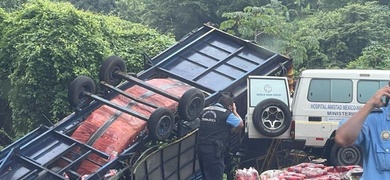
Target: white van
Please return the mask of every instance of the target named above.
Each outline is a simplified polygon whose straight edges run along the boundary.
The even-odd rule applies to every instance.
[[[342,69],[326,70],[314,69],[312,70],[306,70],[301,73],[296,83],[290,108],[291,112],[290,120],[286,119],[280,120],[281,116],[275,116],[276,122],[284,121],[285,125],[279,125],[283,132],[275,130],[275,128],[267,125],[277,123],[263,123],[271,121],[264,118],[265,116],[254,115],[258,112],[253,108],[253,104],[248,103],[248,110],[247,131],[250,138],[272,138],[301,140],[305,141],[305,148],[310,149],[314,148],[323,150],[322,154],[334,165],[342,165],[357,164],[361,162],[362,151],[359,147],[342,148],[334,144],[334,134],[340,120],[350,117],[359,110],[372,95],[380,88],[387,85],[390,79],[390,71],[386,70],[352,70]],[[248,77],[248,102],[253,102],[253,89],[250,88],[255,78],[258,83],[263,79],[276,79],[281,77],[263,76],[253,77]],[[287,114],[285,107],[275,105],[272,107],[279,107],[277,111]],[[260,122],[265,130],[259,131],[254,124]],[[263,106],[263,110],[268,109]],[[259,113],[263,115],[265,111]],[[272,128],[273,131],[268,130]],[[256,132],[249,132],[256,130]],[[254,116],[258,119],[254,119]]]

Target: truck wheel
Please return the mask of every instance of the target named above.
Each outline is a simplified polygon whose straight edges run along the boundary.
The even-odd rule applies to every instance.
[[[192,121],[196,119],[202,111],[204,107],[205,102],[205,98],[203,94],[199,89],[195,88],[191,88],[184,93],[180,99],[178,105],[178,113],[180,117],[187,121]]]
[[[74,107],[80,106],[82,108],[90,104],[91,100],[92,101],[89,97],[84,95],[83,92],[88,92],[94,94],[96,93],[96,86],[94,82],[90,77],[84,76],[79,76],[73,80],[70,84],[68,90],[68,101],[71,106]]]
[[[279,136],[286,132],[290,125],[291,121],[291,114],[289,109],[287,105],[281,101],[277,99],[267,99],[257,104],[253,112],[253,122],[254,126],[259,133],[265,136],[270,137],[274,137]]]
[[[353,146],[345,148],[342,147],[336,144],[334,144],[331,151],[330,158],[332,165],[337,166],[357,165],[362,165],[362,153],[363,151],[361,147],[357,146]]]
[[[100,68],[99,75],[99,77],[100,81],[104,81],[109,84],[113,86],[117,86],[121,81],[122,80],[119,76],[115,74],[116,71],[125,72],[126,72],[126,66],[125,61],[121,58],[117,56],[110,56],[103,62]]]
[[[172,132],[174,125],[175,122],[173,113],[169,110],[165,108],[160,107],[153,112],[149,118],[147,125],[149,131],[149,135],[153,140],[162,141],[169,137],[169,136]]]

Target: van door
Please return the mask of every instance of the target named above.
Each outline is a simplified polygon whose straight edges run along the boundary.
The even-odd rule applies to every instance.
[[[248,76],[248,88],[247,93],[248,101],[246,127],[249,137],[250,138],[290,138],[290,125],[291,121],[290,100],[290,92],[288,87],[288,81],[286,77],[262,76]]]

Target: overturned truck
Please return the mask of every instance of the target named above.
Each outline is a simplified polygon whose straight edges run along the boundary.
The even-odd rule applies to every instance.
[[[13,143],[0,152],[0,179],[104,179],[114,174],[119,170],[129,169],[126,173],[121,174],[129,179],[150,179],[154,177],[159,177],[163,179],[185,179],[192,176],[199,170],[194,149],[194,143],[196,136],[192,136],[199,124],[197,117],[203,108],[217,101],[221,93],[228,93],[234,96],[240,114],[243,118],[246,113],[246,104],[247,76],[252,75],[272,75],[285,76],[292,66],[292,60],[250,42],[228,34],[210,26],[205,25],[152,59],[145,60],[145,69],[137,74],[126,72],[126,65],[124,60],[117,56],[111,56],[102,63],[99,74],[99,89],[91,77],[78,76],[69,86],[68,95],[69,103],[75,107],[76,111],[51,127],[41,126]],[[179,139],[167,146],[177,149],[158,153],[149,153],[152,148],[157,149],[156,142],[162,142],[173,138]],[[232,138],[230,148],[238,148],[239,138]],[[180,140],[191,136],[190,141]],[[168,167],[163,164],[175,164]]]

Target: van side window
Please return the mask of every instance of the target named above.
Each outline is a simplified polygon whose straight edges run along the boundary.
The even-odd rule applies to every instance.
[[[360,103],[366,103],[372,96],[377,90],[385,86],[386,86],[388,81],[370,80],[359,80],[357,84],[357,101]]]
[[[347,103],[352,102],[352,95],[353,83],[351,80],[343,79],[312,79],[309,86],[308,99],[311,102],[334,102]]]

